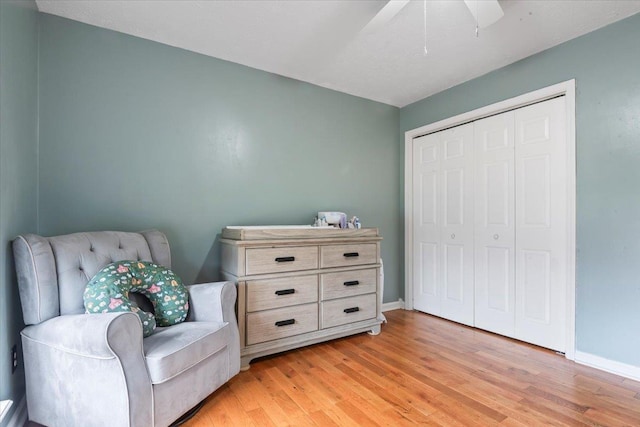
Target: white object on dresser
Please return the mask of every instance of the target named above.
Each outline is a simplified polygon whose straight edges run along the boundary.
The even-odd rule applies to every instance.
[[[238,288],[238,322],[240,330],[242,367],[246,369],[252,359],[332,339],[363,332],[378,335],[381,321],[380,244],[381,239],[376,228],[348,229],[331,229],[280,227],[235,226],[222,229],[222,274],[226,280],[236,281]]]

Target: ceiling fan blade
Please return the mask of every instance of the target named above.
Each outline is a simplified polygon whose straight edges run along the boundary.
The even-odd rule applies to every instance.
[[[410,0],[389,0],[386,4],[371,20],[363,29],[362,31],[375,31],[383,26],[389,22],[408,4]]]
[[[470,11],[477,23],[479,28],[486,28],[494,23],[504,16],[504,13],[497,0],[464,0],[466,5]]]

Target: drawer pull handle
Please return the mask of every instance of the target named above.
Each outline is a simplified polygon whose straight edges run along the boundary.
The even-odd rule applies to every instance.
[[[349,253],[344,253],[343,256],[347,258],[354,257],[358,257],[359,255],[359,253],[357,252],[347,252]]]
[[[347,308],[343,310],[345,314],[346,313],[351,313],[358,312],[360,310],[359,307],[350,307],[352,308]]]
[[[275,294],[279,296],[284,295],[293,294],[295,293],[295,289],[285,289],[283,290],[277,290],[276,289]]]
[[[357,281],[348,281],[343,283],[344,286],[352,286],[359,285],[359,281],[355,280]]]
[[[295,261],[295,257],[293,256],[288,256],[286,257],[279,257],[275,258],[275,261],[278,262],[291,262]]]
[[[286,319],[288,320],[277,321],[275,322],[275,326],[279,327],[289,325],[291,325],[295,323],[295,319]]]

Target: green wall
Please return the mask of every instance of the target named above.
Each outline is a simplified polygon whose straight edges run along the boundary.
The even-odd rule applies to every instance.
[[[2,0],[0,6],[0,223],[0,400],[10,399],[14,401],[13,407],[0,425],[6,425],[24,395],[24,371],[21,356],[16,373],[11,373],[11,347],[16,344],[21,355],[21,349],[19,331],[24,328],[17,287],[11,247],[11,241],[17,234],[36,231],[37,224],[37,111],[38,15],[34,1],[18,2]]]
[[[219,262],[219,232],[225,225],[270,224],[310,224],[318,210],[337,210],[359,216],[365,226],[379,227],[384,240],[382,246],[386,278],[385,301],[397,301],[401,291],[402,220],[401,155],[398,132],[399,112],[397,108],[172,47],[42,13],[40,31],[40,232],[45,235],[100,229],[140,230],[154,227],[166,232],[171,243],[174,269],[187,283],[218,279]]]
[[[576,337],[578,350],[631,365],[640,366],[640,209],[640,14],[631,17],[405,107],[400,111],[400,129],[403,138],[405,131],[566,80],[575,78],[577,83],[576,106],[577,160],[577,268]]]

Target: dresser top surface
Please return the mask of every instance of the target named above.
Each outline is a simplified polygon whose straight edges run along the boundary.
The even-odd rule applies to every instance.
[[[240,241],[279,240],[314,239],[338,239],[342,238],[347,239],[358,238],[375,237],[379,236],[377,228],[343,229],[331,227],[289,226],[232,226],[226,227],[222,230],[221,237],[224,239]]]

